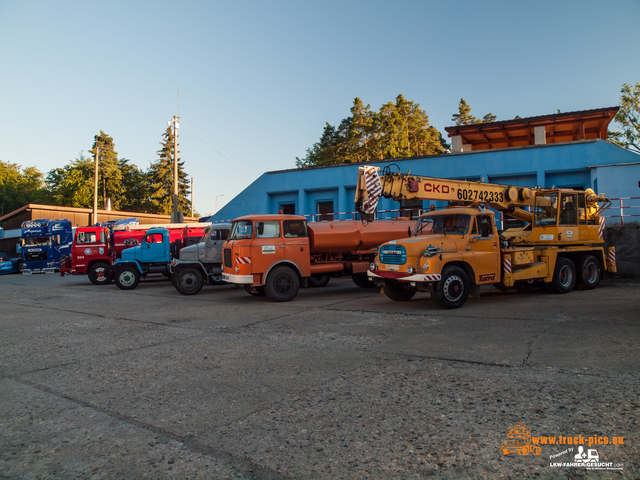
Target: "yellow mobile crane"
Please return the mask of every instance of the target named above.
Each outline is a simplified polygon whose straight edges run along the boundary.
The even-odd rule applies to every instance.
[[[598,284],[604,270],[615,274],[616,266],[604,253],[604,218],[599,215],[611,202],[603,195],[597,195],[593,190],[543,189],[426,177],[394,172],[387,166],[379,176],[379,166],[360,167],[355,199],[357,211],[365,218],[373,214],[380,196],[396,200],[419,199],[450,202],[444,210],[433,210],[422,214],[409,238],[388,242],[380,246],[368,274],[375,283],[382,285],[386,296],[395,301],[408,301],[419,291],[427,291],[438,305],[444,308],[458,308],[465,303],[470,293],[477,297],[481,285],[492,284],[501,289],[538,281],[546,290],[565,294],[578,285],[585,289],[594,289]],[[495,213],[488,207],[525,221],[525,227],[498,231],[495,221]]]

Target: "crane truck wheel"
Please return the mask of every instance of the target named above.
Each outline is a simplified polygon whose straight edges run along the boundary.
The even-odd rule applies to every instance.
[[[135,266],[123,266],[116,271],[114,279],[116,284],[120,289],[125,290],[131,290],[136,288],[139,283],[140,278],[140,274]]]
[[[94,264],[89,268],[88,275],[90,281],[95,285],[105,285],[111,282],[113,278],[113,273],[112,273],[109,265],[105,262],[99,262]]]
[[[587,290],[596,288],[601,278],[601,269],[598,260],[592,255],[585,255],[578,260],[576,267],[578,279],[578,282]]]
[[[354,283],[358,286],[362,288],[375,288],[376,286],[374,282],[368,277],[366,272],[364,273],[357,273],[352,275],[352,279]]]
[[[260,286],[255,286],[246,284],[245,287],[246,292],[254,296],[264,296],[265,292],[264,287]]]
[[[574,264],[570,259],[563,257],[558,257],[556,263],[553,279],[550,285],[551,288],[554,293],[562,294],[570,292],[574,288],[576,281],[576,270]]]
[[[272,301],[279,302],[290,301],[296,296],[299,290],[299,280],[298,276],[291,268],[284,266],[280,266],[273,269],[270,273],[264,286],[267,297]]]
[[[193,295],[198,293],[202,289],[203,283],[203,277],[201,272],[194,268],[185,268],[177,272],[173,284],[180,293],[184,295]]]
[[[308,283],[309,287],[317,288],[318,287],[322,287],[326,286],[329,282],[330,280],[330,276],[325,274],[316,274],[318,275],[313,275],[308,278]]]
[[[470,284],[469,279],[466,273],[462,268],[455,266],[449,266],[444,268],[440,281],[435,283],[432,296],[435,303],[442,308],[449,309],[453,309],[461,307],[467,301],[470,291]]]
[[[386,279],[383,289],[386,296],[390,299],[394,301],[407,301],[411,299],[415,295],[416,291],[411,289],[409,285],[405,282],[393,282]]]

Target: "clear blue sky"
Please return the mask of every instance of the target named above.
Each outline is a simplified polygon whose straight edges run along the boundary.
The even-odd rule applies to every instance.
[[[492,112],[499,120],[618,105],[621,84],[640,82],[640,0],[514,1],[396,1],[359,0],[287,1],[83,1],[0,0],[0,160],[39,168],[43,173],[67,163],[89,149],[99,128],[114,138],[119,158],[127,158],[145,170],[155,158],[167,121],[178,112],[178,87],[180,92],[180,150],[188,173],[195,178],[195,209],[202,214],[213,213],[218,194],[218,209],[250,184],[256,177],[267,171],[290,168],[321,135],[325,122],[336,124],[348,115],[355,96],[376,110],[400,94],[421,105],[442,135],[463,96],[477,117]],[[185,126],[243,169],[232,164],[189,131]]]

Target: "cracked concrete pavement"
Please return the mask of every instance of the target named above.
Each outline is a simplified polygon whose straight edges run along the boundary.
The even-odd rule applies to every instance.
[[[198,296],[182,296],[166,281],[151,278],[132,291],[121,291],[113,285],[94,287],[86,277],[32,276],[0,276],[2,348],[0,352],[0,478],[461,478],[559,477],[638,478],[639,326],[640,297],[637,282],[613,279],[603,282],[598,289],[555,296],[535,289],[502,293],[489,289],[457,311],[439,310],[424,293],[407,302],[393,303],[377,290],[358,289],[349,279],[333,279],[326,288],[304,289],[292,303],[273,303],[224,286],[206,286]],[[569,447],[545,445],[540,455],[503,455],[499,449],[510,425],[524,422],[536,436],[622,436],[624,445],[597,445],[601,460],[624,465],[617,471],[551,466],[549,457]]]

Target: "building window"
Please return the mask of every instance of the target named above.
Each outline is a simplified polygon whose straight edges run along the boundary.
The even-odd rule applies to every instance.
[[[284,214],[296,215],[295,207],[295,203],[281,203],[279,206],[279,213]]]
[[[324,201],[320,202],[317,202],[317,207],[318,221],[332,221],[334,217],[333,215],[334,211],[333,206],[333,201]]]
[[[412,219],[416,219],[420,216],[422,209],[422,200],[418,199],[406,199],[401,201],[401,206],[400,217],[407,217]]]

